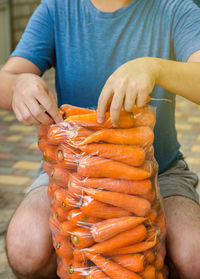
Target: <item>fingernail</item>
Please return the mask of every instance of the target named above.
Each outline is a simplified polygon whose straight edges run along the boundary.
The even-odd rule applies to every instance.
[[[98,117],[97,121],[99,122],[97,123],[103,123],[104,119],[102,117]]]

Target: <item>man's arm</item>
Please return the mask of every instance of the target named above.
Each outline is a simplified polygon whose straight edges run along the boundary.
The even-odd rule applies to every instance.
[[[106,109],[110,103],[111,120],[114,125],[118,125],[121,107],[123,105],[126,111],[132,111],[134,105],[142,106],[146,103],[147,97],[153,90],[153,89],[156,84],[171,92],[184,97],[189,100],[200,105],[200,50],[191,55],[187,62],[179,62],[157,58],[146,57],[133,60],[126,63],[119,67],[108,79],[100,95],[97,110],[99,123],[104,120]]]
[[[62,121],[62,119],[59,113],[54,95],[48,87],[42,78],[39,77],[41,71],[35,64],[28,60],[20,57],[11,57],[8,61],[0,71],[0,107],[9,110],[13,110],[18,120],[24,124],[28,125],[37,124],[50,124],[50,123]],[[43,111],[41,104],[48,113],[48,114]]]

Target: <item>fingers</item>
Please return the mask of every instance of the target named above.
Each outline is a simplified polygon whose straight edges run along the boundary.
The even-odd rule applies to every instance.
[[[15,109],[14,111],[16,116],[18,120],[19,121],[25,125],[31,126],[32,125],[38,125],[41,123],[35,119],[31,113],[28,107],[24,104],[23,103],[19,109]]]
[[[137,95],[137,91],[136,86],[134,82],[133,82],[129,84],[126,90],[126,93],[124,103],[124,109],[128,112],[132,112],[134,106],[136,102]]]
[[[125,90],[124,86],[120,87],[116,90],[115,91],[115,95],[114,93],[110,108],[110,113],[111,121],[113,125],[113,126],[117,126],[119,124],[120,118],[120,112],[123,104],[126,91]]]
[[[113,90],[109,83],[110,82],[106,82],[106,83],[100,95],[98,100],[97,113],[97,119],[99,123],[105,122],[104,121],[106,112],[108,107],[111,103],[111,101],[113,97]]]
[[[36,97],[37,100],[44,108],[56,123],[63,121],[63,120],[60,114],[55,100],[52,96],[52,94],[51,92],[49,96],[50,89],[48,92],[43,91],[45,90],[43,89],[41,89],[41,90],[37,92]],[[43,116],[44,118],[44,115]]]

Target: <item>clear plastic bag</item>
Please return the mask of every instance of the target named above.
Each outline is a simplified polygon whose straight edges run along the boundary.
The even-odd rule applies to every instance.
[[[67,105],[63,105],[60,110],[64,120],[62,123],[49,126],[41,126],[39,133],[39,147],[43,153],[44,163],[43,167],[48,174],[50,179],[48,190],[52,215],[49,222],[52,233],[54,247],[58,257],[58,276],[62,279],[68,278],[73,279],[94,279],[98,278],[125,279],[158,279],[167,278],[167,268],[164,264],[166,251],[165,246],[166,224],[162,202],[157,181],[158,167],[154,157],[153,141],[154,137],[153,128],[155,124],[155,113],[151,107],[147,106],[140,108],[134,107],[132,114],[121,110],[119,127],[115,128],[112,125],[109,112],[107,112],[105,122],[100,125],[97,121],[96,111]]]

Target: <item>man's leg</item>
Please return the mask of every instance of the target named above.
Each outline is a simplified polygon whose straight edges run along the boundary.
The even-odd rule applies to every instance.
[[[178,196],[173,196],[164,199],[164,204],[167,223],[167,246],[168,254],[173,264],[178,272],[181,279],[200,279],[200,206],[196,203],[190,199],[184,197]],[[176,276],[172,279],[179,279]]]
[[[24,279],[28,278],[29,279],[41,279],[46,278],[50,279],[57,278],[56,273],[56,257],[53,249],[51,235],[49,228],[48,222],[50,214],[49,202],[47,194],[47,186],[43,186],[31,191],[24,199],[21,203],[12,217],[8,227],[6,239],[6,247],[8,259],[11,267],[18,278]]]

